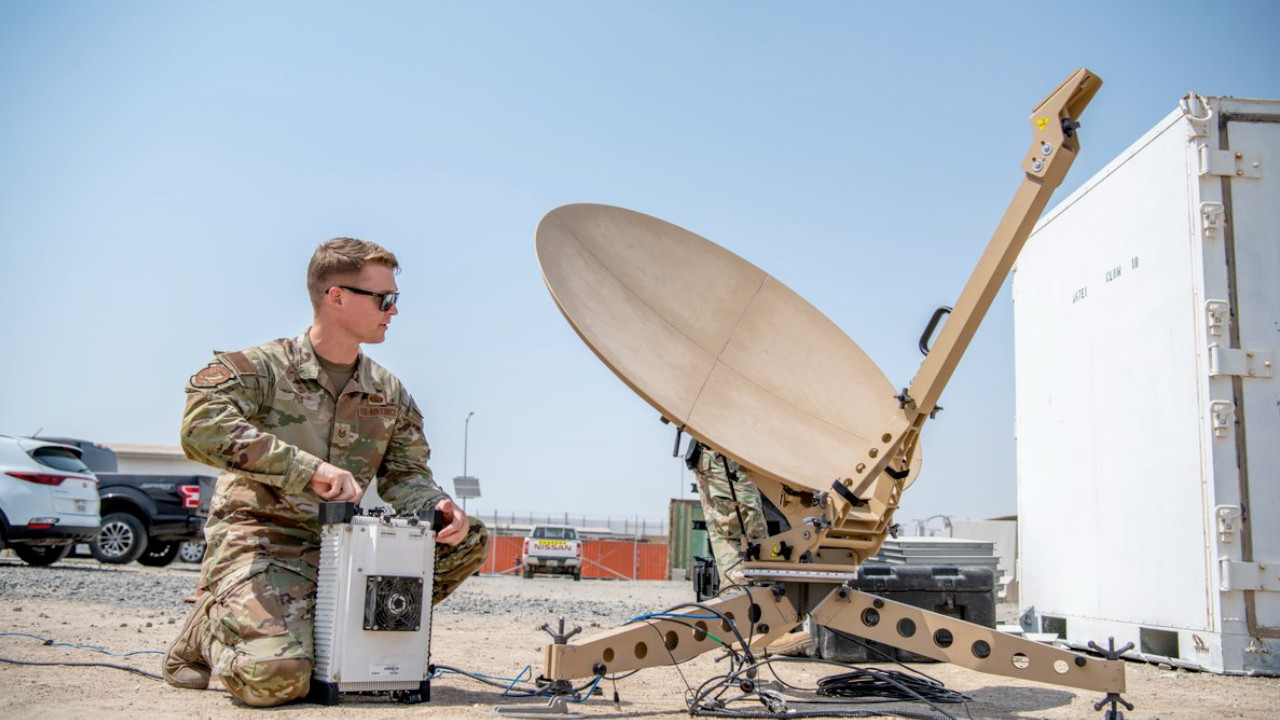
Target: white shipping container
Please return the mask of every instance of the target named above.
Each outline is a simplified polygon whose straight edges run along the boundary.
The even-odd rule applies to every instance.
[[[1132,641],[1138,654],[1217,672],[1280,675],[1280,382],[1275,371],[1280,335],[1280,102],[1193,96],[1041,220],[1018,261],[1013,282],[1015,338],[1021,604],[1027,629],[1060,633],[1073,647],[1114,637],[1118,646]]]

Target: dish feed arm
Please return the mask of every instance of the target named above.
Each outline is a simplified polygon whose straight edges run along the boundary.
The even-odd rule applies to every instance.
[[[914,480],[911,471],[922,425],[936,413],[939,397],[1050,198],[1073,163],[1079,149],[1078,118],[1101,85],[1101,78],[1080,68],[1035,107],[1029,119],[1033,139],[1023,162],[1024,178],[911,385],[898,396],[899,412],[894,414],[860,460],[829,487],[808,487],[789,479],[755,478],[762,491],[786,518],[790,529],[768,539],[761,547],[758,559],[746,567],[772,571],[781,569],[848,572],[877,551],[889,533],[901,493]]]

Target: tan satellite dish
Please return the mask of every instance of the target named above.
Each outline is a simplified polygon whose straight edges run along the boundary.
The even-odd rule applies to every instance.
[[[807,619],[815,626],[855,635],[983,672],[1107,692],[1096,707],[1117,718],[1125,685],[1123,661],[1079,655],[938,613],[864,594],[844,583],[896,528],[893,519],[903,489],[919,470],[918,440],[923,426],[939,408],[937,402],[1035,223],[1079,152],[1078,119],[1101,85],[1101,79],[1082,67],[1033,108],[1029,121],[1032,139],[1021,165],[1024,175],[1011,202],[949,314],[936,313],[920,344],[929,353],[908,386],[898,394],[871,360],[828,319],[772,277],[719,246],[671,224],[635,212],[599,205],[569,205],[551,211],[538,226],[537,251],[547,286],[569,322],[605,364],[668,419],[756,470],[755,483],[785,521],[763,538],[743,538],[739,544],[746,586],[734,585],[701,605],[726,621],[751,616],[749,635],[736,641],[759,649]],[[657,619],[546,646],[544,677],[566,681],[678,662],[724,646],[725,640],[690,632],[686,620]],[[647,652],[655,637],[665,640],[665,652]]]
[[[536,245],[543,276],[559,308],[584,341],[618,377],[678,427],[767,477],[826,491],[835,479],[849,477],[900,408],[892,385],[870,358],[828,318],[776,279],[735,254],[691,232],[648,215],[606,205],[574,204],[551,210],[538,225]],[[910,480],[920,465],[916,452]]]

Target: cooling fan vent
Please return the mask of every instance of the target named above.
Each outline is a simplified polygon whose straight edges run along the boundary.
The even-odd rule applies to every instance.
[[[367,580],[364,610],[364,629],[371,631],[417,631],[421,624],[424,582],[421,577],[369,576]]]

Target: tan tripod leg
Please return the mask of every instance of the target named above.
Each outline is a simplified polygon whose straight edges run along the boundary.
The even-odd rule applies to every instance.
[[[989,628],[842,587],[830,593],[810,615],[814,622],[825,627],[909,651],[927,657],[987,673],[1109,693],[1122,693],[1125,686],[1123,662],[1098,659],[998,632]]]
[[[701,604],[723,615],[725,619],[710,617],[712,613],[691,604],[673,612],[698,618],[671,618],[657,617],[618,628],[575,642],[547,645],[545,657],[546,678],[554,680],[570,680],[664,665],[674,665],[728,644],[740,649],[741,645],[733,626],[752,647],[760,647],[790,631],[801,621],[791,600],[767,587],[752,587],[746,592],[735,589]]]

